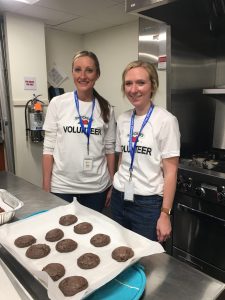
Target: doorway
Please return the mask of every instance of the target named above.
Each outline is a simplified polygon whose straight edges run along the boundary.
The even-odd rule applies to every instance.
[[[0,171],[6,170],[10,172],[15,173],[14,153],[13,148],[13,141],[12,126],[10,108],[10,103],[9,90],[8,81],[7,62],[5,42],[4,20],[2,16],[0,16]]]

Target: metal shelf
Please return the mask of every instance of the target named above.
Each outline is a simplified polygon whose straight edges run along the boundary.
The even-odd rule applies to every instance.
[[[202,93],[206,95],[207,95],[220,99],[225,100],[225,88],[213,88],[211,89],[203,89],[203,92]]]

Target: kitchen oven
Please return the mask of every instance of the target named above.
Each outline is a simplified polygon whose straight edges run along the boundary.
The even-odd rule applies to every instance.
[[[173,256],[189,264],[207,274],[225,283],[225,173],[221,172],[216,172],[211,169],[205,169],[209,160],[198,160],[199,166],[193,166],[193,160],[181,160],[178,177],[177,190],[174,203],[173,220],[172,251]],[[209,165],[209,168],[214,167],[212,160]]]

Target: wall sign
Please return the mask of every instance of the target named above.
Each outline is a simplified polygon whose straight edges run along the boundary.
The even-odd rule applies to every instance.
[[[36,78],[34,77],[24,77],[24,90],[36,90]]]
[[[166,69],[167,57],[166,55],[162,55],[158,57],[158,70],[165,70]]]

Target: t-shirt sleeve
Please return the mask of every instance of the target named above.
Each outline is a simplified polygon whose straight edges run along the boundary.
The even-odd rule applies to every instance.
[[[43,154],[50,154],[52,155],[54,151],[56,141],[57,129],[57,123],[56,104],[54,98],[53,98],[50,103],[47,110],[44,123],[43,128],[45,131],[45,135],[43,147]]]
[[[176,117],[174,116],[169,116],[162,124],[162,125],[159,136],[159,149],[163,158],[168,158],[173,157],[180,156],[180,134],[178,121]]]
[[[111,154],[115,152],[115,148],[116,132],[116,125],[114,111],[112,107],[110,107],[110,117],[107,130],[106,129],[105,136],[105,148],[106,154]]]
[[[56,133],[57,127],[57,115],[56,102],[54,97],[49,104],[45,118],[44,124],[43,127],[44,130],[52,132],[53,131],[55,131]]]
[[[121,132],[120,134],[121,123],[120,121],[121,117],[119,117],[117,121],[116,137],[116,149],[115,147],[116,152],[122,152],[121,149]]]
[[[53,155],[53,154],[55,148],[56,140],[56,132],[53,132],[45,131],[45,136],[43,146],[43,154],[48,154]]]

